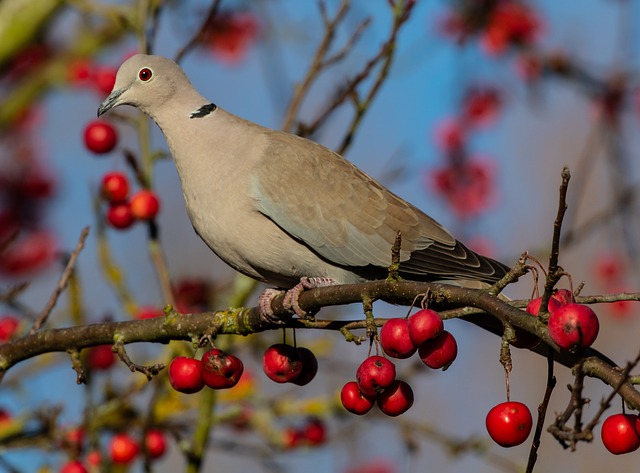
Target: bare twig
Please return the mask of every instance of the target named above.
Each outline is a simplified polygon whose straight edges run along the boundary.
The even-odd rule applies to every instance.
[[[84,246],[85,241],[89,233],[89,227],[85,227],[82,231],[78,242],[75,248],[71,254],[64,270],[60,277],[56,286],[47,303],[31,328],[29,334],[33,334],[42,327],[49,317],[61,294],[65,289],[74,269],[78,257]]]
[[[10,303],[16,298],[29,286],[29,282],[23,282],[9,288],[6,292],[0,293],[0,302]]]
[[[587,425],[585,429],[589,430],[593,430],[606,410],[609,408],[614,397],[618,395],[622,385],[628,381],[630,371],[640,364],[640,351],[635,359],[627,364],[621,372],[620,379],[611,392],[600,404],[600,408],[591,421]]]
[[[72,348],[67,350],[67,352],[71,358],[72,367],[76,374],[76,384],[86,384],[87,380],[86,373],[83,366],[80,355],[80,351],[76,348]]]
[[[640,363],[640,352],[635,359],[627,364],[624,369],[616,369],[617,373],[607,381],[613,388],[610,394],[602,400],[598,410],[591,421],[583,429],[582,422],[582,407],[589,401],[582,398],[582,391],[585,377],[593,374],[593,368],[588,366],[592,363],[592,359],[583,359],[576,369],[576,381],[573,386],[569,386],[571,393],[570,403],[562,414],[558,416],[553,424],[547,429],[560,443],[563,447],[575,450],[578,441],[590,442],[593,438],[593,430],[606,410],[610,407],[612,399],[618,395],[625,396],[621,394],[622,387],[629,384],[629,372]],[[572,416],[575,420],[573,429],[565,426]]]
[[[546,387],[543,399],[539,405],[537,410],[538,414],[534,436],[530,450],[527,464],[526,473],[532,473],[537,459],[537,453],[539,449],[541,440],[541,436],[544,426],[546,413],[550,400],[552,392],[556,384],[556,379],[554,375],[554,355],[552,351],[550,351],[547,357],[547,378]]]
[[[159,239],[159,229],[155,220],[148,221],[149,236],[148,247],[150,256],[155,268],[162,293],[165,305],[168,304],[174,306],[175,304],[168,266]]]
[[[176,54],[174,58],[175,62],[180,63],[187,53],[197,46],[210,23],[214,20],[218,13],[221,0],[213,0],[206,15],[200,27],[196,32],[182,47]]]
[[[163,369],[164,369],[166,365],[162,363],[156,364],[149,366],[140,365],[132,362],[126,351],[124,347],[124,343],[118,340],[113,346],[113,350],[118,356],[128,367],[132,372],[138,372],[142,373],[146,376],[149,381]]]
[[[564,272],[558,265],[559,258],[560,240],[563,220],[567,207],[567,202],[566,198],[569,182],[571,175],[568,168],[564,167],[561,174],[562,178],[562,182],[559,191],[559,198],[557,215],[554,224],[554,228],[552,240],[552,247],[549,262],[548,273],[546,278],[544,291],[541,303],[541,311],[546,312],[552,292],[556,284]]]
[[[311,85],[323,67],[323,59],[326,55],[334,39],[336,28],[344,18],[349,9],[350,4],[350,0],[343,0],[332,20],[328,16],[324,2],[319,2],[319,7],[325,28],[324,34],[308,69],[305,77],[300,84],[296,85],[293,96],[285,114],[282,127],[283,130],[291,130],[296,116],[299,110],[303,100]]]

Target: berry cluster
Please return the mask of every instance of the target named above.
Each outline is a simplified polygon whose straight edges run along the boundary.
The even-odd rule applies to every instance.
[[[549,299],[547,310],[549,314],[548,324],[549,336],[560,348],[574,350],[591,346],[597,337],[599,330],[599,322],[598,318],[592,309],[585,305],[575,303],[573,295],[568,289],[559,289]],[[512,344],[519,348],[533,348],[540,340],[536,337],[521,330],[516,330],[516,339]],[[525,310],[530,314],[537,316],[540,310],[542,298],[531,299]]]
[[[130,464],[140,456],[141,448],[144,448],[144,455],[151,460],[156,460],[165,455],[167,448],[166,434],[160,429],[148,429],[143,436],[145,441],[139,442],[132,436],[126,433],[117,433],[112,436],[108,444],[109,463],[123,467]],[[85,446],[85,431],[80,426],[66,430],[62,443],[62,447],[74,453],[71,459],[61,466],[60,473],[87,473],[91,471],[102,471],[102,467],[106,466],[100,451],[92,450],[86,454],[84,461],[77,458]]]
[[[0,275],[14,278],[28,276],[45,269],[55,260],[58,249],[55,237],[45,218],[48,208],[56,194],[57,183],[53,172],[45,165],[41,150],[38,145],[42,130],[38,112],[31,111],[2,135],[3,152],[0,156],[0,245],[2,256],[0,260]]]
[[[311,417],[306,419],[304,424],[299,427],[291,427],[286,429],[283,434],[283,446],[288,449],[291,449],[303,446],[315,447],[323,444],[326,440],[326,425],[322,420],[315,417]]]
[[[127,177],[123,172],[114,171],[104,175],[101,183],[100,192],[104,200],[109,204],[106,213],[106,220],[113,228],[120,229],[124,229],[128,228],[137,220],[151,220],[158,214],[160,207],[160,201],[157,195],[152,191],[147,189],[143,189],[135,193],[129,199],[129,191],[130,185]]]
[[[190,394],[198,392],[206,385],[213,389],[229,389],[237,384],[244,371],[244,365],[240,359],[214,347],[203,355],[202,360],[181,356],[174,358],[169,367],[169,381],[174,389],[183,393]]]
[[[387,415],[394,417],[406,412],[413,404],[414,394],[409,384],[402,380],[396,379],[396,373],[395,364],[383,357],[375,355],[370,356],[361,363],[356,372],[356,381],[347,382],[341,390],[341,401],[346,410],[357,415],[362,415],[370,411],[376,402],[380,410]]]
[[[406,359],[417,353],[423,363],[433,369],[447,369],[457,356],[457,344],[453,335],[444,329],[444,325],[438,313],[430,309],[421,309],[406,318],[393,318],[385,322],[379,333],[379,344],[386,356],[398,359]],[[386,416],[398,416],[410,409],[414,401],[414,392],[407,382],[396,378],[396,365],[384,356],[374,355],[366,358],[356,370],[356,380],[347,382],[340,392],[341,403],[347,411],[357,415],[364,415],[376,405]],[[195,393],[206,385],[214,389],[232,388],[242,375],[243,365],[239,359],[214,348],[199,360],[179,356],[172,361],[169,370],[169,379],[174,389],[184,393]],[[565,288],[554,293],[548,302],[550,337],[563,349],[587,348],[596,338],[598,331],[598,319],[590,308],[574,302],[573,294]],[[270,379],[278,383],[291,383],[302,386],[308,384],[319,370],[316,356],[307,348],[278,343],[267,348],[263,355],[263,370]],[[508,400],[493,407],[486,416],[486,428],[492,439],[502,447],[511,447],[522,444],[530,434],[532,426],[531,412],[523,403]],[[283,444],[289,448],[302,444],[315,445],[324,440],[324,429],[319,429],[316,422],[302,428],[285,430]],[[620,442],[632,444],[633,449],[640,447],[640,435],[635,429],[631,431],[637,440],[637,444],[628,439],[631,435],[609,427],[610,420],[603,428],[603,440],[608,449],[630,451],[628,447],[616,447]],[[529,348],[540,342],[538,338],[522,330],[516,330],[516,338],[512,342],[514,346]],[[543,298],[532,299],[527,308],[528,313],[537,317]]]
[[[443,329],[443,323],[440,317],[434,310],[422,309],[406,319],[396,318],[388,320],[383,326],[380,332],[380,344],[385,354],[396,359],[407,359],[417,352],[424,364],[434,369],[445,369],[453,362],[457,355],[457,345],[453,336]],[[356,374],[356,381],[351,381],[345,384],[341,392],[341,402],[348,411],[358,415],[366,414],[376,403],[382,412],[390,416],[397,416],[405,412],[412,406],[414,398],[413,392],[409,384],[402,380],[396,379],[396,371],[394,363],[381,356],[375,355],[367,358],[358,368]]]
[[[103,176],[100,189],[101,196],[108,204],[106,219],[113,228],[120,229],[127,229],[137,220],[151,220],[157,215],[160,209],[160,201],[156,193],[148,189],[142,189],[129,197],[130,184],[126,175],[121,172],[115,171],[107,173]],[[84,142],[87,149],[98,155],[106,154],[114,150],[118,143],[118,131],[109,121],[99,120],[94,120],[87,125],[84,131]]]
[[[282,343],[270,346],[263,355],[263,370],[270,379],[278,383],[291,383],[301,386],[308,384],[315,376],[318,370],[318,365],[317,360],[312,351],[304,347],[296,347]]]

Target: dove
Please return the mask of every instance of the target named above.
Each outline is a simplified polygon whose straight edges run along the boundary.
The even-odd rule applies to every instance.
[[[118,70],[113,90],[98,108],[98,117],[117,106],[126,105],[136,107],[153,120],[163,133],[178,172],[187,213],[196,232],[206,245],[227,264],[241,273],[279,289],[291,291],[293,308],[298,312],[294,297],[302,290],[315,285],[356,283],[387,278],[395,237],[401,235],[399,274],[402,278],[415,281],[457,281],[459,285],[488,286],[503,277],[509,269],[506,265],[471,251],[440,224],[419,209],[398,196],[334,151],[311,140],[292,134],[267,128],[229,113],[201,95],[178,64],[162,56],[137,54],[126,60]],[[269,314],[271,291],[260,305]]]

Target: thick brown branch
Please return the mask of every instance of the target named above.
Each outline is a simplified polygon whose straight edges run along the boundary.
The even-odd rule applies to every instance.
[[[214,329],[217,333],[244,335],[280,328],[282,324],[272,324],[263,320],[257,308],[180,315],[172,313],[164,318],[95,324],[61,329],[44,330],[15,340],[0,346],[0,370],[5,371],[19,362],[50,352],[63,352],[73,348],[77,349],[120,341],[124,344],[140,342],[167,343],[172,340],[189,340],[196,344],[201,335]],[[317,288],[303,292],[299,299],[300,307],[307,312],[317,311],[323,307],[361,302],[365,298],[403,305],[411,305],[417,295],[429,293],[430,307],[437,309],[468,306],[480,309],[485,313],[470,313],[459,317],[502,337],[504,322],[535,334],[544,342],[539,345],[533,351],[546,356],[550,350],[558,350],[547,334],[546,326],[534,317],[485,291],[442,284],[403,281],[399,282],[376,281],[368,283]],[[332,330],[353,330],[366,328],[366,321],[305,320],[292,318],[282,305],[281,297],[275,299],[272,305],[275,315],[287,319],[285,326],[290,327]],[[621,370],[604,355],[593,349],[587,349],[583,366],[586,375],[600,379],[613,387],[620,383]],[[626,380],[618,391],[628,404],[640,409],[640,393]],[[563,350],[556,353],[556,361],[568,367],[579,365],[580,356]],[[375,319],[376,326],[382,325],[385,320]]]

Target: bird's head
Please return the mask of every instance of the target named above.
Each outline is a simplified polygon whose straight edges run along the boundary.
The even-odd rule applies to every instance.
[[[136,107],[148,115],[153,116],[155,111],[176,94],[180,89],[190,88],[189,80],[180,67],[173,60],[160,56],[138,54],[131,57],[122,64],[117,73],[116,80],[112,91],[102,103],[98,109],[98,117],[115,107],[121,105],[130,105]]]

